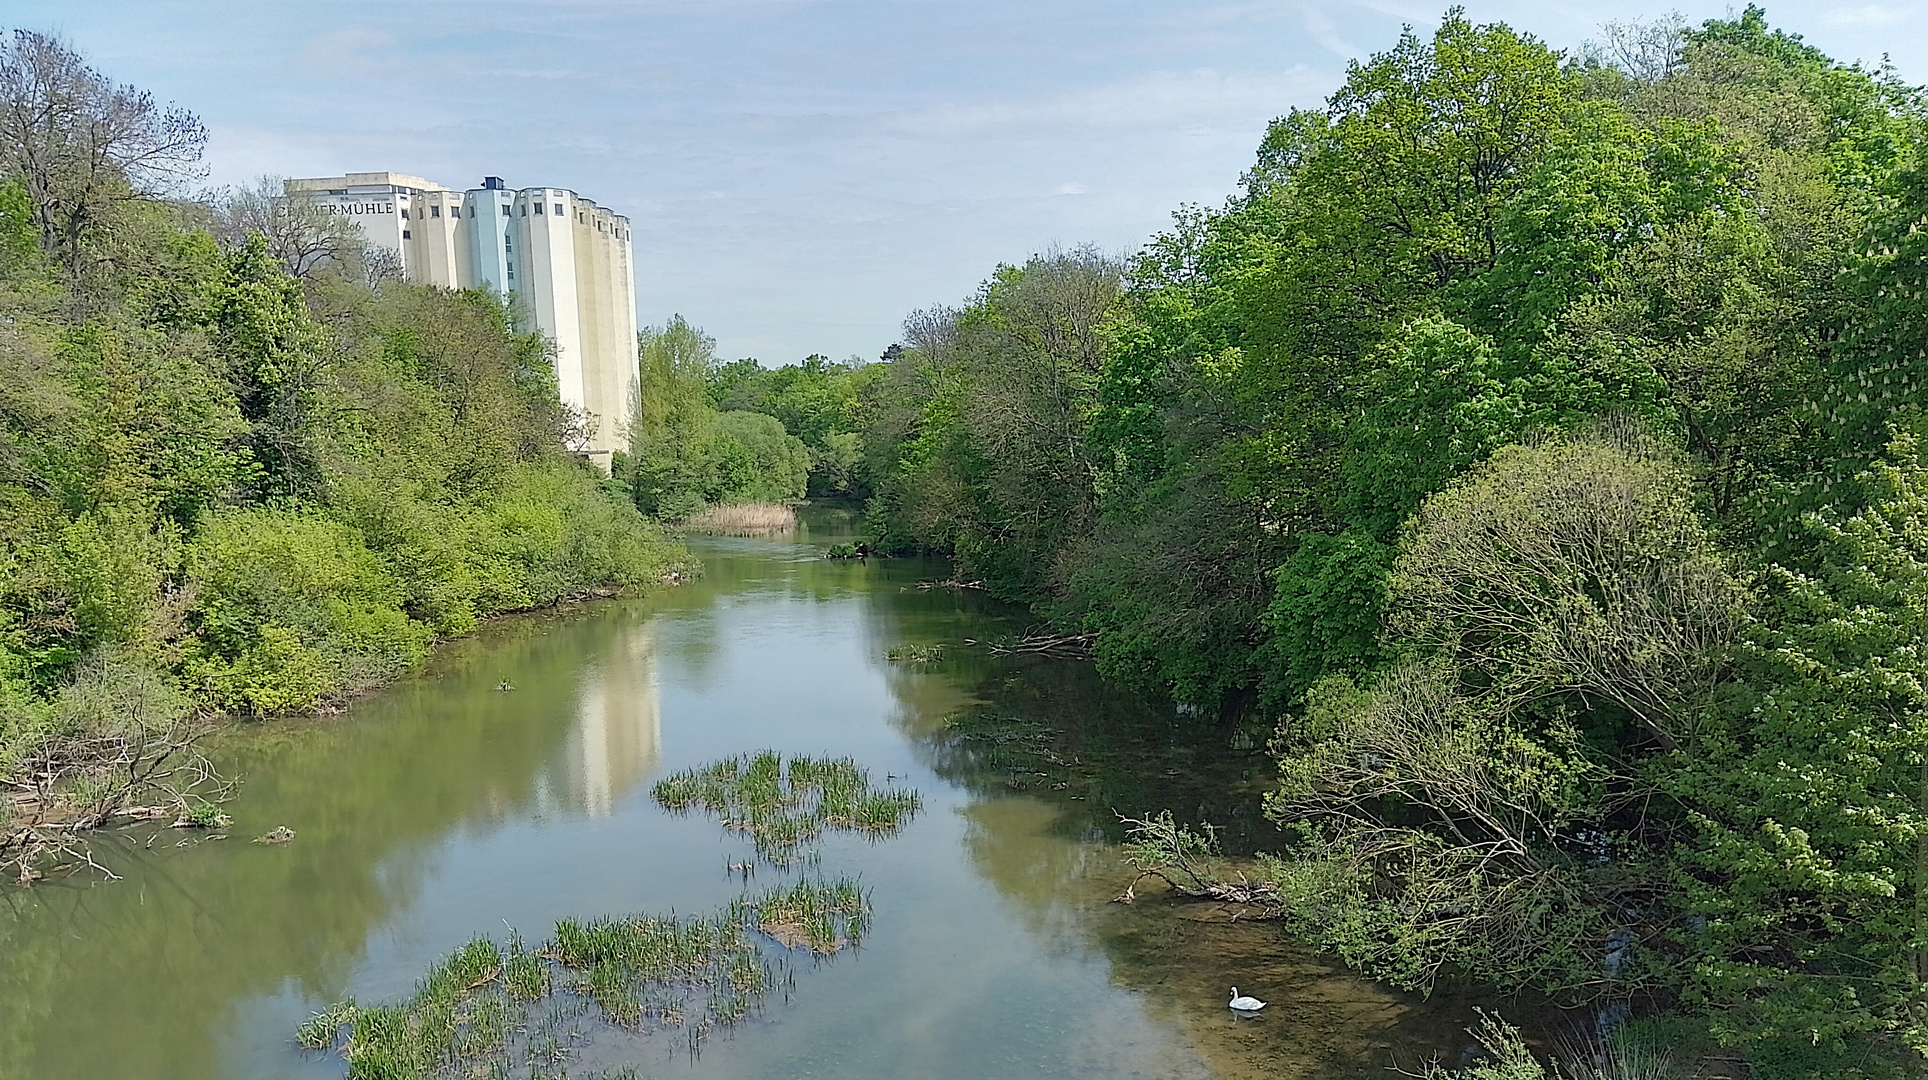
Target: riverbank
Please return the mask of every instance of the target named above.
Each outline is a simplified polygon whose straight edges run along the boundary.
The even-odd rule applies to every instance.
[[[26,886],[53,876],[87,870],[113,879],[114,869],[94,858],[88,837],[98,830],[165,818],[189,822],[196,828],[214,822],[241,778],[223,775],[201,752],[200,743],[224,724],[241,718],[229,710],[195,705],[175,673],[137,663],[104,661],[85,668],[67,692],[92,706],[34,727],[16,723],[0,730],[0,765],[12,766],[0,776],[0,885]],[[347,685],[300,708],[252,719],[265,722],[283,721],[294,716],[334,716],[425,668],[434,655],[488,625],[540,614],[554,614],[590,602],[632,598],[682,584],[701,573],[701,566],[679,544],[658,578],[649,585],[578,585],[563,590],[547,602],[480,614],[467,631],[431,638],[412,665]]]
[[[959,648],[958,642],[1021,635],[1029,615],[973,591],[915,589],[946,570],[924,559],[822,560],[820,547],[849,539],[849,521],[806,515],[794,538],[692,537],[705,573],[681,587],[499,620],[441,646],[423,668],[336,714],[224,725],[205,746],[220,771],[246,778],[226,842],[152,826],[102,832],[96,848],[126,881],[20,891],[0,914],[0,1075],[108,1075],[135,1080],[191,1075],[226,1080],[343,1075],[341,1058],[301,1052],[289,1034],[313,1013],[348,997],[368,1006],[408,1001],[420,976],[478,935],[541,942],[558,923],[626,912],[701,913],[802,880],[849,875],[864,886],[875,913],[858,952],[810,967],[788,999],[774,993],[731,1032],[706,1041],[695,1061],[678,1038],[585,1029],[571,1076],[632,1066],[701,1079],[814,1071],[867,1080],[915,1074],[950,1080],[996,1075],[1245,1077],[1256,1060],[1295,1080],[1340,1080],[1462,1049],[1471,1005],[1388,992],[1257,927],[1194,924],[1191,908],[1151,896],[1130,907],[1109,902],[1130,878],[1106,829],[1111,809],[1177,807],[1191,820],[1256,823],[1266,758],[1252,746],[1201,744],[1151,704],[1100,683],[1088,664]],[[924,808],[890,841],[826,830],[816,863],[732,870],[757,860],[754,838],[701,815],[667,813],[649,795],[656,779],[761,749],[859,762],[875,782],[918,790]],[[966,714],[1005,717],[1073,767],[1016,789],[996,738],[954,741],[952,719]],[[1238,1026],[1223,1006],[1230,984],[1273,1002],[1263,1020]],[[950,645],[930,664],[891,663],[887,652]],[[282,825],[296,837],[278,846],[244,842]],[[1186,935],[1223,930],[1228,941],[1211,948]]]

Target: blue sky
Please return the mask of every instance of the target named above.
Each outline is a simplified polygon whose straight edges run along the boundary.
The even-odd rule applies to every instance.
[[[492,173],[515,185],[566,186],[632,217],[641,319],[657,323],[678,312],[718,337],[724,357],[754,356],[773,366],[814,353],[876,357],[913,309],[963,300],[993,268],[1056,244],[1131,251],[1187,202],[1215,204],[1232,192],[1270,117],[1321,101],[1342,79],[1346,60],[1390,47],[1403,23],[1434,26],[1445,3],[1079,0],[676,0],[281,2],[273,0],[0,0],[0,25],[59,31],[109,75],[197,111],[209,125],[211,183],[389,168],[463,188]],[[1769,5],[1770,19],[1841,59],[1891,57],[1909,82],[1928,82],[1928,0],[1921,2]],[[1667,12],[1606,2],[1474,2],[1465,5],[1475,21],[1505,21],[1563,49],[1597,36],[1600,23]],[[1728,4],[1680,3],[1677,10],[1694,22],[1733,11]]]

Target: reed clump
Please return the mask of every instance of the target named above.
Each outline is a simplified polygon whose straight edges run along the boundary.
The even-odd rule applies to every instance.
[[[892,648],[886,652],[886,659],[893,662],[924,664],[941,662],[944,658],[944,646],[940,644],[925,645],[912,643]]]
[[[348,1062],[350,1080],[385,1080],[505,1074],[511,1067],[555,1064],[567,1056],[568,1025],[593,1013],[600,1021],[631,1032],[683,1028],[694,1045],[707,1032],[744,1021],[777,985],[791,949],[825,958],[859,943],[872,918],[868,897],[853,879],[804,880],[737,900],[706,916],[641,915],[557,922],[555,936],[531,952],[513,934],[506,949],[488,938],[474,939],[428,972],[405,1002],[365,1007],[346,1000],[316,1014],[296,1029],[297,1042],[311,1049],[338,1048]],[[761,944],[767,940],[782,947],[774,953]]]
[[[797,522],[795,511],[791,506],[777,503],[740,503],[736,504],[709,506],[691,515],[681,523],[683,528],[691,531],[750,536],[789,532],[795,530]]]
[[[784,757],[768,750],[752,755],[734,756],[667,776],[652,787],[652,797],[668,810],[683,811],[699,807],[722,822],[726,828],[748,833],[760,857],[778,866],[789,866],[806,857],[808,845],[827,829],[860,831],[880,836],[896,832],[921,809],[921,798],[914,789],[872,789],[867,770],[849,758]]]
[[[855,881],[845,878],[832,883],[801,881],[789,888],[779,887],[768,891],[754,907],[755,922],[761,931],[788,949],[804,948],[821,955],[833,954],[844,947],[858,944],[868,925],[870,910],[867,897]]]

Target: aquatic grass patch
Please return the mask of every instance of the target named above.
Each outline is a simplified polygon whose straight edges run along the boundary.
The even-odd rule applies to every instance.
[[[886,659],[893,662],[923,664],[940,663],[944,658],[945,649],[941,643],[928,645],[912,643],[892,648],[886,651]]]
[[[340,1030],[344,1025],[352,1024],[358,1011],[353,998],[334,1004],[314,1014],[296,1028],[296,1041],[303,1047],[313,1049],[326,1049],[340,1042]]]
[[[532,951],[513,933],[506,948],[485,937],[472,940],[424,975],[407,1001],[364,1007],[346,1000],[316,1014],[295,1029],[298,1043],[312,1049],[340,1048],[352,1080],[412,1080],[424,1077],[504,1076],[520,1064],[535,1070],[557,1066],[582,1036],[581,1021],[592,1021],[639,1035],[680,1028],[693,1050],[708,1033],[749,1019],[769,992],[783,983],[792,952],[801,949],[818,960],[858,945],[871,921],[869,898],[855,880],[806,879],[735,900],[707,916],[645,915],[559,920],[553,937]]]
[[[858,944],[868,925],[870,910],[867,897],[855,882],[846,878],[833,883],[801,881],[790,887],[778,887],[767,892],[755,907],[756,925],[762,932],[789,949],[805,948],[814,953],[826,955],[833,954],[846,946]]]
[[[783,757],[772,750],[755,754],[734,756],[667,776],[652,786],[652,797],[666,809],[679,812],[699,808],[718,819],[727,829],[748,833],[760,858],[779,866],[791,866],[807,857],[806,847],[827,829],[865,832],[875,836],[893,834],[921,810],[921,797],[913,788],[872,788],[867,770],[850,758]]]

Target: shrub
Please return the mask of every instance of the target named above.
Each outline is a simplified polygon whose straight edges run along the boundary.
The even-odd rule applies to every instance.
[[[312,706],[322,698],[362,690],[410,668],[425,656],[433,632],[401,611],[404,589],[356,530],[313,513],[270,508],[225,511],[208,517],[187,552],[185,569],[197,592],[192,613],[199,635],[184,670],[191,684],[218,707],[262,713]]]

